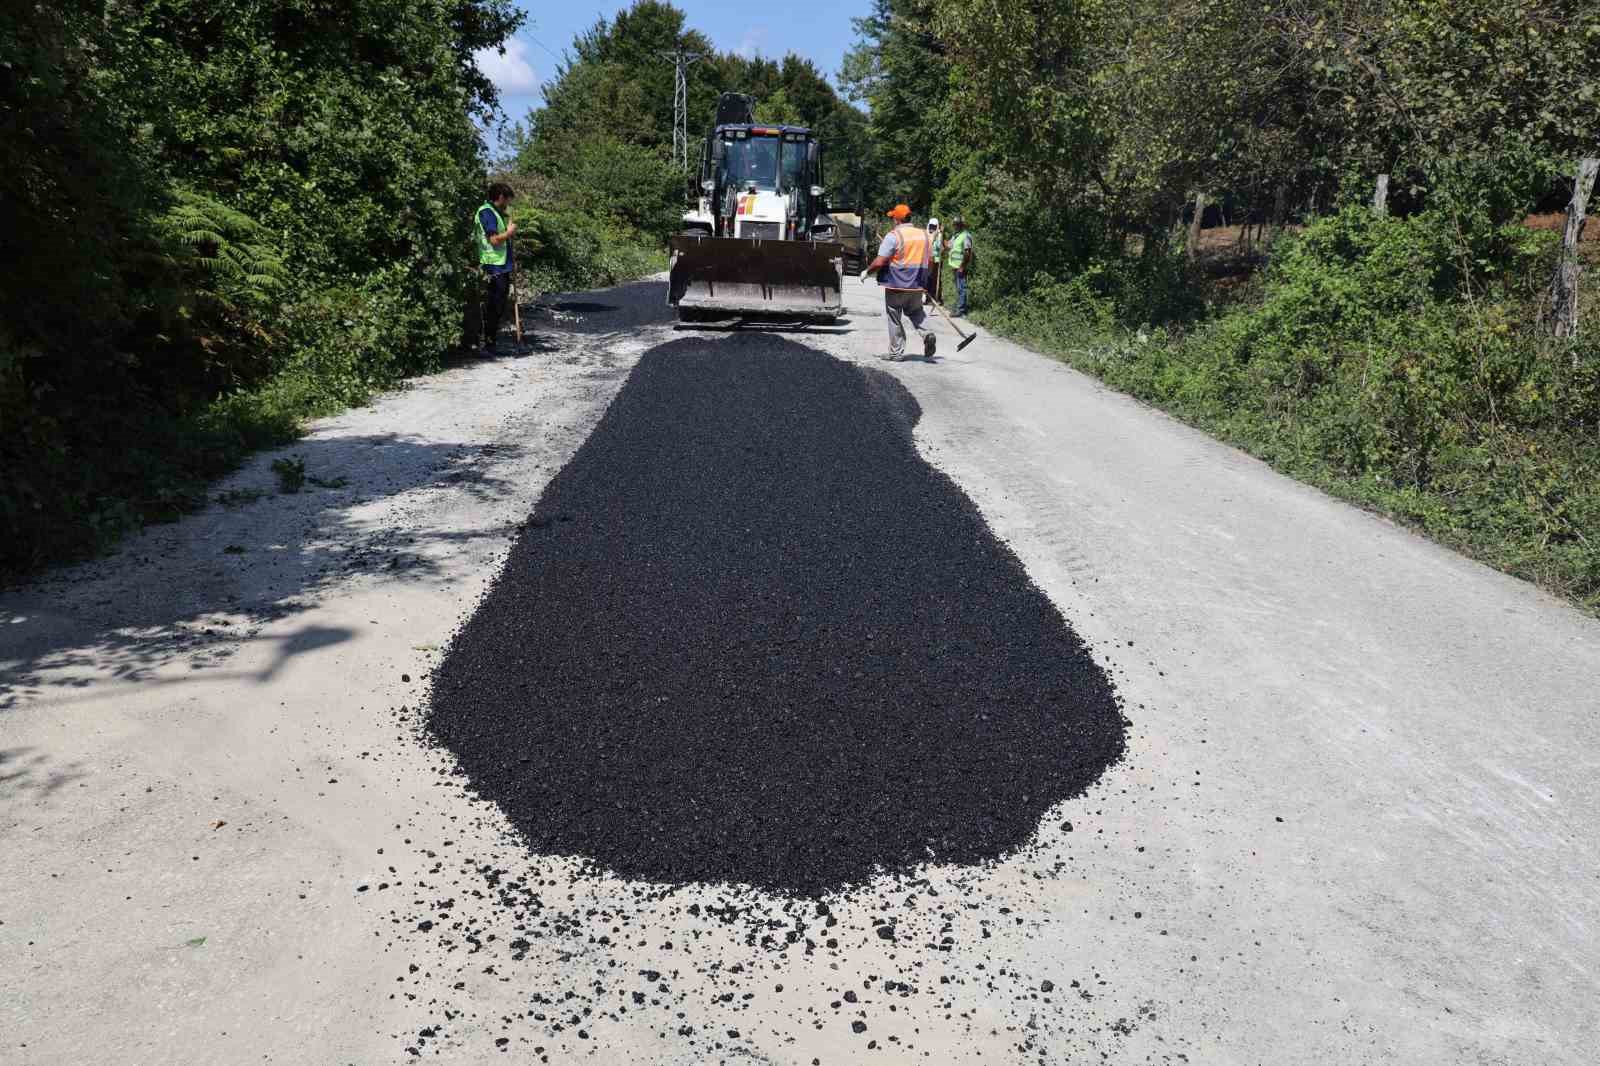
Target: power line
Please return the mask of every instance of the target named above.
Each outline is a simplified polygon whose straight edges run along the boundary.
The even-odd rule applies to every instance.
[[[527,35],[526,39],[535,44],[548,54],[559,63],[566,61],[560,56],[559,56],[537,39]]]

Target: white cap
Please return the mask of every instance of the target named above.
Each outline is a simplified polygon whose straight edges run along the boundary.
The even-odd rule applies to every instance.
[[[929,223],[929,228],[934,228],[939,227],[940,224],[938,218],[930,218]]]

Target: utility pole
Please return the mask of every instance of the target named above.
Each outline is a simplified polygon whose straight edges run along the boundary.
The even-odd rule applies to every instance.
[[[682,172],[688,173],[689,161],[687,127],[687,71],[689,66],[704,58],[704,53],[685,52],[681,46],[671,51],[657,53],[663,58],[673,62],[675,69],[673,142],[672,160]]]

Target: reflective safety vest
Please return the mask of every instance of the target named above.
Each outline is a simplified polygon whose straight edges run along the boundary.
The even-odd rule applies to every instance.
[[[959,268],[965,258],[967,250],[973,244],[972,232],[964,230],[951,239],[947,248],[945,264],[953,268]]]
[[[494,215],[499,233],[503,234],[506,230],[506,222],[504,218],[492,204],[485,202],[474,215],[480,266],[503,266],[507,261],[509,241],[503,241],[497,246],[492,244],[484,227],[481,212],[486,209]]]
[[[925,230],[909,225],[899,225],[893,231],[898,238],[899,246],[891,261],[879,274],[879,284],[888,289],[905,291],[928,290],[931,280],[929,239]]]

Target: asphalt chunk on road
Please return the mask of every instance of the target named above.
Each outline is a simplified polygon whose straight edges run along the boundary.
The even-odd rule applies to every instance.
[[[917,403],[889,374],[855,367],[780,337],[737,335],[719,341],[677,340],[646,353],[587,441],[547,488],[498,577],[452,643],[434,676],[429,729],[455,755],[476,791],[499,805],[535,852],[577,856],[626,878],[678,884],[727,882],[814,897],[927,862],[978,864],[1024,845],[1050,806],[1084,792],[1124,751],[1124,722],[1111,681],[962,491],[920,457],[911,438]]]

